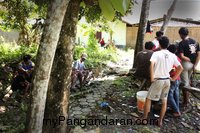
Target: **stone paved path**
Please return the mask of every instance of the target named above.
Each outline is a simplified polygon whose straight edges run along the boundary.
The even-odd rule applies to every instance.
[[[79,96],[75,98],[74,98],[72,93],[72,97],[70,99],[70,111],[69,113],[71,118],[81,118],[85,116],[91,112],[96,106],[99,106],[102,101],[102,100],[106,95],[106,89],[109,89],[109,85],[113,82],[108,81],[104,81],[104,83],[103,83],[99,81],[94,81],[95,86],[92,85],[87,88],[86,87],[88,93],[84,94],[83,94],[79,92],[80,98]]]

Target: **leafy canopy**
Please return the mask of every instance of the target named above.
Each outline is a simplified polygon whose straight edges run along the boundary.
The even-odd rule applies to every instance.
[[[79,19],[83,16],[85,16],[87,22],[89,23],[93,23],[97,21],[101,21],[102,19],[101,17],[103,16],[104,19],[110,21],[114,21],[115,19],[119,19],[127,13],[131,11],[131,8],[133,5],[134,4],[133,1],[129,0],[97,0],[89,3],[88,0],[84,0],[86,1],[82,2],[80,6]]]

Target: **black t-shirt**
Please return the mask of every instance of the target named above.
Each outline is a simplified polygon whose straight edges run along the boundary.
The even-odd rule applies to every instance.
[[[182,40],[179,44],[178,48],[178,52],[179,54],[182,53],[187,57],[190,58],[191,61],[194,65],[196,60],[197,54],[197,52],[200,51],[199,44],[200,43],[198,43],[193,39],[189,38],[185,40]]]
[[[153,53],[153,51],[149,50],[145,50],[140,52],[137,54],[136,61],[136,65],[137,63],[136,67],[136,71],[135,75],[139,77],[145,78],[149,79],[150,77],[150,59]]]

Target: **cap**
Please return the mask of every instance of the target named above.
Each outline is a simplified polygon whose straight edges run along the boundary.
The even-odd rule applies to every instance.
[[[85,58],[87,58],[87,54],[85,53],[84,52],[81,56],[81,58],[87,59]]]

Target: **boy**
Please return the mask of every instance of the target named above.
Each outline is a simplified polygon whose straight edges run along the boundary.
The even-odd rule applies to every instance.
[[[168,106],[169,104],[172,108],[174,113],[172,114],[176,117],[180,116],[181,115],[179,105],[179,90],[180,80],[180,76],[173,82],[171,82],[171,84],[168,96]],[[177,47],[175,45],[171,45],[167,48],[171,53],[175,54],[177,50]],[[176,73],[176,67],[174,66],[172,70],[170,72],[170,77],[173,77]],[[180,58],[177,57],[178,61],[181,62]]]
[[[135,75],[139,77],[141,77],[146,79],[150,79],[150,59],[153,53],[153,49],[154,45],[153,43],[149,41],[150,42],[146,42],[145,45],[145,50],[142,51],[137,54],[136,59],[136,70]]]
[[[160,113],[160,117],[158,121],[158,125],[161,126],[162,126],[163,119],[166,111],[167,105],[167,99],[168,93],[170,86],[170,77],[169,73],[174,65],[175,66],[177,67],[177,72],[171,80],[174,81],[180,74],[183,68],[182,67],[176,56],[168,51],[167,48],[169,44],[169,39],[166,37],[164,36],[159,39],[159,43],[161,50],[153,53],[153,54],[150,60],[151,63],[150,68],[150,75],[151,83],[152,83],[149,89],[146,100],[144,110],[144,119],[147,119],[148,115],[148,114],[150,111],[151,104],[151,100],[155,101],[159,101],[159,99],[162,99],[162,108]]]
[[[190,78],[194,69],[195,69],[200,59],[200,51],[199,44],[193,39],[192,39],[188,36],[189,34],[189,32],[187,28],[183,27],[181,27],[179,31],[180,38],[183,40],[179,43],[178,52],[180,57],[182,61],[182,65],[184,69],[182,73],[181,74],[181,82],[182,82],[184,86],[190,86]],[[188,92],[184,90],[183,91],[183,106],[185,106],[186,108],[188,101]]]

